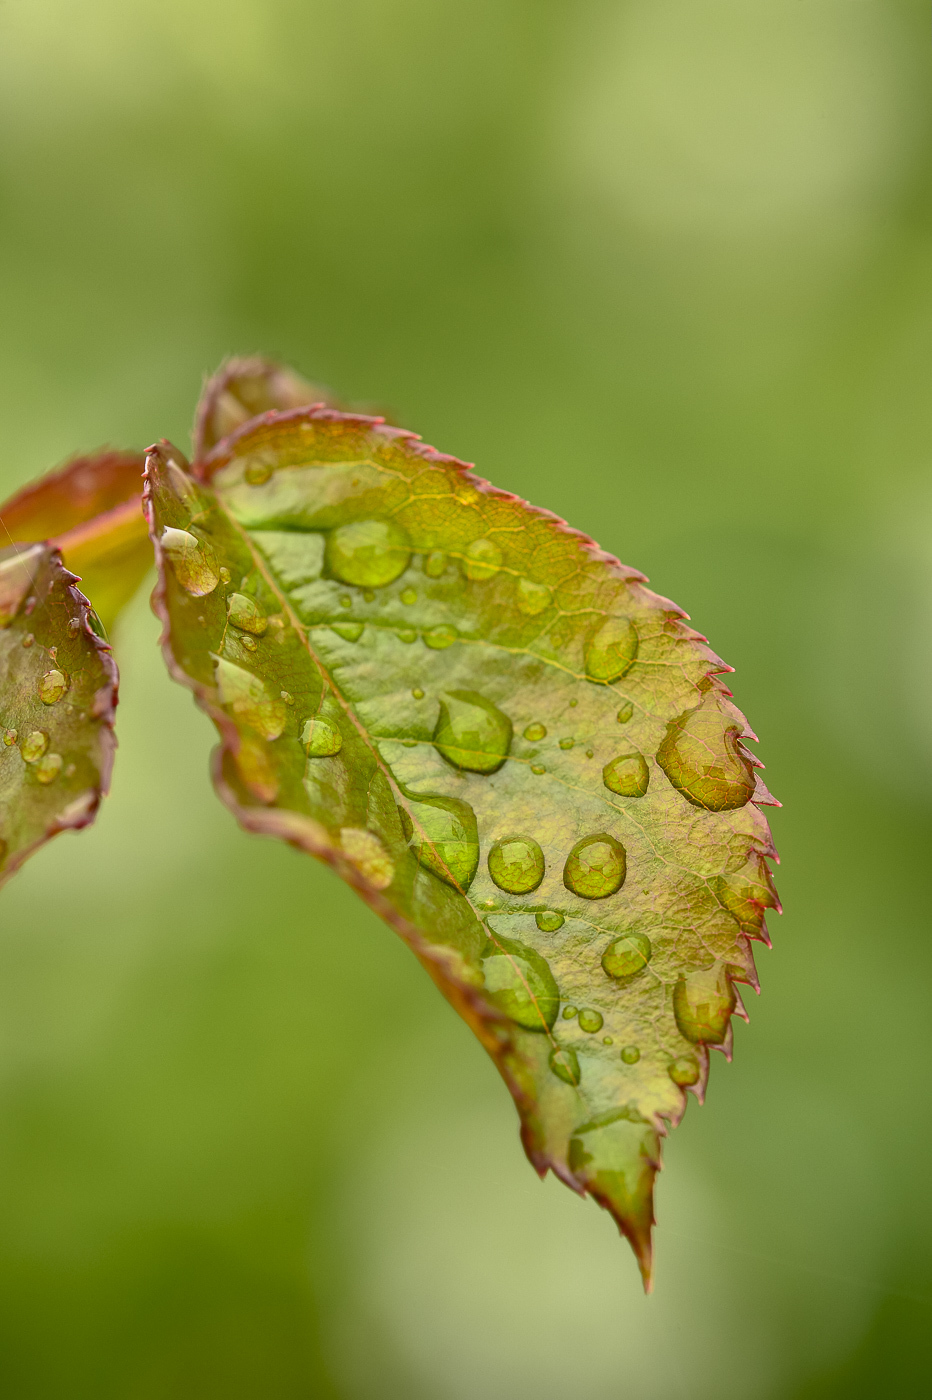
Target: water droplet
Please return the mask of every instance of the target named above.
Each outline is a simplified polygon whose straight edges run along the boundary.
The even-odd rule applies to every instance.
[[[608,1046],[614,1044],[613,1037],[609,1036],[605,1036],[602,1043]]]
[[[585,665],[587,674],[591,679],[608,683],[614,682],[626,673],[634,662],[638,648],[638,635],[633,623],[628,618],[610,617],[599,625],[585,646]]]
[[[697,1062],[689,1056],[675,1059],[669,1066],[668,1072],[673,1082],[682,1087],[688,1087],[696,1084],[700,1077],[700,1071]]]
[[[9,747],[15,744],[17,737],[17,730],[14,728],[5,728],[3,735],[3,743]]]
[[[543,853],[537,842],[528,837],[510,836],[495,842],[488,855],[488,867],[492,880],[500,889],[513,894],[525,894],[537,888],[543,879],[545,868]]]
[[[709,691],[698,707],[686,712],[668,724],[666,735],[657,751],[657,761],[673,786],[693,805],[717,812],[740,808],[748,802],[756,788],[752,766],[738,748],[739,727],[736,721],[720,709],[715,692]]]
[[[578,1019],[580,1027],[586,1033],[593,1034],[597,1032],[602,1028],[603,1022],[603,1017],[598,1011],[589,1008],[585,1008],[579,1011]]]
[[[376,596],[374,591],[370,589],[365,589],[363,593],[363,598],[365,602],[370,603],[374,601]]]
[[[325,558],[330,573],[344,583],[376,588],[392,583],[403,573],[410,559],[410,549],[407,538],[402,529],[394,521],[372,519],[356,521],[340,526],[331,531],[326,543]]]
[[[677,982],[674,992],[674,1013],[679,1030],[685,1038],[693,1042],[721,1044],[726,1038],[731,1016],[736,1007],[736,994],[725,963],[718,962],[706,969],[695,972]]]
[[[27,616],[31,616],[37,604],[38,600],[36,595],[30,595],[26,600],[24,608],[24,611]]]
[[[578,699],[570,699],[569,705],[572,709],[578,706]]]
[[[471,807],[459,799],[438,796],[410,803],[410,811],[399,806],[399,812],[407,840],[419,863],[448,884],[463,891],[467,890],[475,875],[479,860],[479,847],[476,817]]]
[[[559,744],[560,749],[566,751],[571,750],[574,746],[574,738],[566,736],[560,739]]]
[[[640,1051],[638,1046],[630,1045],[623,1048],[621,1052],[621,1058],[624,1063],[630,1065],[637,1063],[640,1058]]]
[[[543,765],[536,764],[531,766],[531,770],[533,774],[538,775],[543,775],[546,771],[545,766]]]
[[[649,771],[646,761],[639,752],[632,750],[618,756],[603,768],[603,781],[606,788],[620,796],[636,798],[643,797],[648,790],[649,780]]]
[[[571,1085],[578,1086],[581,1080],[580,1069],[577,1055],[571,1047],[557,1047],[551,1053],[549,1060],[550,1069],[558,1078]]]
[[[300,737],[309,757],[331,756],[339,752],[342,747],[343,741],[341,733],[333,724],[322,718],[311,718],[305,724]]]
[[[586,755],[587,759],[591,759],[594,755],[594,751],[591,749],[586,749]]]
[[[542,910],[538,912],[535,917],[538,928],[543,931],[548,932],[556,931],[562,927],[565,921],[564,915],[557,911]]]
[[[526,727],[524,731],[524,738],[530,742],[538,742],[544,739],[547,733],[546,727],[541,723],[537,722],[533,722]]]
[[[63,765],[63,757],[56,753],[48,753],[39,759],[35,766],[36,779],[43,785],[49,785],[58,777]]]
[[[293,706],[295,702],[293,695],[286,690],[280,690],[280,697],[285,704],[289,706]]]
[[[51,646],[48,650],[49,659],[54,663],[57,659],[57,654],[58,650],[57,646]]]
[[[400,641],[406,644],[413,643],[417,638],[417,632],[415,628],[411,627],[400,627],[396,629],[396,635]]]
[[[252,460],[246,466],[244,472],[244,478],[248,485],[258,486],[264,484],[271,478],[273,471],[272,466],[265,462]]]
[[[400,600],[404,605],[409,606],[413,605],[417,600],[417,593],[414,588],[408,587],[403,590],[400,595]]]
[[[65,767],[64,772],[66,778],[70,778],[73,777],[76,771],[76,764],[72,762]]]
[[[426,645],[432,649],[441,650],[451,646],[458,638],[458,631],[453,625],[442,624],[423,633],[423,639]]]
[[[21,753],[25,762],[34,763],[45,754],[49,743],[49,735],[41,731],[34,731],[28,735],[21,745]]]
[[[249,634],[241,636],[240,641],[244,648],[251,652],[258,650],[258,642],[256,638]],[[202,618],[197,619],[203,624],[205,620]]]
[[[574,893],[588,899],[604,898],[615,893],[623,885],[626,874],[626,856],[624,847],[610,834],[598,833],[581,840],[574,845],[567,859],[564,869],[564,885]]]
[[[331,624],[331,630],[344,640],[351,643],[357,642],[362,635],[364,630],[364,623],[354,621],[353,622],[339,623]]]
[[[639,933],[631,933],[618,938],[611,943],[602,956],[601,965],[606,974],[618,980],[626,980],[636,975],[646,967],[652,956],[652,948],[649,938]]]
[[[356,828],[342,828],[340,834],[340,842],[343,852],[371,886],[378,890],[387,889],[394,877],[394,865],[387,851],[378,836],[368,830]]]
[[[34,644],[34,635],[31,633],[27,633],[22,640],[22,647],[28,649]]]
[[[466,547],[464,561],[464,570],[468,579],[472,581],[483,581],[489,579],[500,569],[502,562],[502,551],[494,541],[484,537],[473,541]]]
[[[215,589],[220,580],[219,567],[211,547],[191,533],[171,527],[164,527],[160,539],[161,549],[171,563],[180,584],[191,596],[205,596]]]
[[[415,739],[405,739],[401,741],[404,747],[411,748],[416,747],[419,742]]]
[[[453,767],[490,775],[501,768],[509,752],[512,736],[511,720],[477,691],[456,690],[443,693],[433,739],[436,749]]]
[[[254,729],[265,739],[273,740],[283,732],[288,714],[280,698],[272,699],[259,678],[243,668],[223,658],[214,656],[216,682],[221,703],[231,708],[235,716]]]
[[[482,957],[482,965],[486,988],[492,999],[512,1020],[529,1030],[542,1032],[550,1029],[556,1019],[559,1006],[559,992],[547,961],[537,952],[521,943],[496,936],[486,944]]]
[[[340,595],[339,602],[340,606],[346,609],[350,608],[352,605],[352,598],[348,595]]]
[[[225,586],[230,584],[231,580],[231,575],[229,569],[225,566],[221,566],[220,571],[220,582]]]
[[[80,629],[81,624],[79,617],[73,617],[68,621],[67,628],[69,634],[72,638],[76,637]]]
[[[537,616],[551,605],[551,597],[550,590],[545,586],[522,577],[518,582],[516,593],[516,604],[519,611],[526,616]]]
[[[440,577],[444,572],[447,566],[447,556],[443,551],[435,550],[427,554],[424,561],[424,572],[430,577],[435,579]]]
[[[38,683],[38,697],[45,705],[52,705],[59,701],[67,691],[69,682],[64,674],[55,668],[42,675]]]
[[[418,700],[423,699],[425,693],[420,687],[412,689],[412,697]]]
[[[578,1009],[572,1005],[567,1005],[564,1009],[562,1014],[564,1019],[573,1019],[578,1013]]]
[[[241,593],[234,592],[228,598],[228,617],[231,624],[241,630],[259,636],[263,635],[268,627],[268,618],[254,600]]]

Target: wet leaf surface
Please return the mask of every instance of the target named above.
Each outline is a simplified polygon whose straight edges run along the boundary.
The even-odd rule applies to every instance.
[[[758,804],[771,801],[744,743],[753,737],[719,675],[727,669],[674,605],[649,591],[643,579],[555,518],[479,481],[466,467],[379,421],[317,407],[249,420],[192,468],[168,443],[150,452],[146,503],[161,571],[155,599],[168,663],[221,730],[214,772],[219,792],[247,829],[278,835],[333,865],[403,937],[489,1050],[515,1097],[529,1158],[612,1211],[649,1280],[654,1179],[662,1134],[683,1115],[687,1088],[703,1096],[710,1045],[730,1052],[736,981],[757,985],[749,940],[766,938],[764,912],[776,903],[767,864],[774,847]]]

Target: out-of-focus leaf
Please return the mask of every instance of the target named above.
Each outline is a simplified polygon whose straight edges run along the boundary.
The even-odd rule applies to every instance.
[[[717,674],[727,670],[676,606],[645,588],[645,580],[554,517],[480,481],[462,464],[375,420],[317,408],[255,418],[190,470],[168,443],[151,450],[147,470],[147,508],[161,573],[155,597],[167,661],[221,731],[213,772],[219,792],[246,828],[279,836],[329,862],[401,934],[492,1055],[518,1103],[526,1152],[540,1173],[549,1169],[611,1210],[650,1279],[653,1182],[662,1134],[683,1115],[688,1087],[702,1097],[712,1045],[730,1053],[736,982],[757,983],[749,939],[766,939],[764,912],[776,903],[767,864],[774,846],[758,804],[771,800],[744,745],[753,736]]]
[[[327,388],[307,380],[290,368],[262,357],[231,357],[206,384],[197,411],[194,439],[195,455],[204,456],[222,439],[251,418],[273,410],[285,410],[320,403],[340,407]]]
[[[75,459],[24,488],[0,507],[0,521],[10,542],[52,541],[61,551],[65,565],[79,577],[101,620],[109,629],[124,605],[131,599],[152,563],[152,553],[141,505],[142,477],[145,460],[141,453],[108,451]]]
[[[94,820],[101,797],[108,789],[115,745],[113,726],[118,684],[117,670],[108,645],[98,634],[99,625],[84,596],[77,590],[75,576],[63,567],[58,550],[46,544],[0,550],[0,884],[8,878],[38,846],[63,829],[83,827]]]

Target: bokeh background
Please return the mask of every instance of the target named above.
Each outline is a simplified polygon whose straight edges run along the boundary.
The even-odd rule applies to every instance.
[[[163,672],[145,588],[114,639],[124,678],[113,796],[93,831],[60,839],[35,858],[0,898],[0,1391],[7,1400],[524,1400],[864,1400],[925,1395],[932,1361],[932,952],[929,937],[932,808],[932,25],[922,0],[55,0],[0,3],[0,488],[3,494],[77,450],[170,437],[185,448],[201,377],[231,351],[276,353],[352,401],[373,405],[592,535],[683,605],[730,663],[783,810],[774,815],[786,909],[731,1066],[716,1057],[709,1097],[669,1141],[658,1193],[657,1292],[644,1300],[630,1253],[602,1212],[526,1166],[511,1104],[489,1061],[399,942],[322,866],[239,831],[208,789],[209,724]]]

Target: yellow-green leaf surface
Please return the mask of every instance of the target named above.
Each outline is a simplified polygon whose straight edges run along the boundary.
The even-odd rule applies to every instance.
[[[100,627],[57,550],[43,543],[0,550],[0,883],[7,879],[39,845],[63,829],[83,827],[94,819],[101,797],[108,789],[115,745],[113,724],[118,678],[109,647],[94,629]]]
[[[150,451],[146,507],[161,569],[155,602],[169,664],[221,730],[214,775],[221,795],[247,829],[278,835],[333,865],[404,938],[492,1055],[515,1098],[530,1161],[606,1205],[630,1240],[648,1281],[659,1138],[684,1112],[687,1088],[702,1096],[711,1045],[730,1051],[736,980],[757,985],[749,939],[765,938],[764,908],[776,905],[766,861],[774,849],[758,804],[770,800],[744,744],[753,737],[717,673],[727,670],[674,605],[646,589],[644,579],[553,517],[487,485],[457,461],[376,420],[316,407],[252,419],[193,466],[166,443]]]

